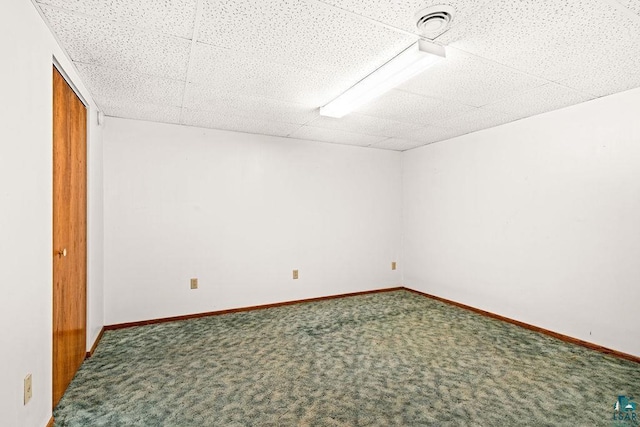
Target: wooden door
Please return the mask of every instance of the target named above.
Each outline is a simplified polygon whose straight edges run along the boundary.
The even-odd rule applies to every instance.
[[[53,408],[58,403],[86,356],[86,109],[80,100],[55,67],[53,71]]]

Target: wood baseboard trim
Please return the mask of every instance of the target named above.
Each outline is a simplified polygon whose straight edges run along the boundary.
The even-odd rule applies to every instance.
[[[90,350],[86,353],[86,355],[85,359],[87,359],[91,357],[94,353],[105,331],[105,327],[103,326],[100,331]]]
[[[396,291],[406,289],[402,287],[387,288],[334,295],[281,302],[269,304],[252,306],[230,309],[178,316],[146,320],[108,325],[104,326],[103,330],[113,330],[154,324],[192,319],[219,315],[257,310],[279,307],[290,305],[328,300],[362,295]]]
[[[530,330],[550,336],[565,342],[577,345],[619,358],[638,363],[640,363],[640,357],[604,347],[599,345],[562,334],[543,328],[513,319],[480,309],[457,302],[409,288],[403,286],[403,289],[413,293],[470,311],[488,317],[516,325],[526,329]]]
[[[46,423],[46,427],[54,427],[54,419],[52,415],[51,417],[47,424]]]

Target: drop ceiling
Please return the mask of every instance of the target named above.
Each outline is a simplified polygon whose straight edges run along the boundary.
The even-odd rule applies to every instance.
[[[402,151],[539,114],[640,86],[640,0],[445,0],[441,1],[333,0],[35,0],[46,21],[73,62],[100,109],[111,116]],[[321,117],[318,109],[419,39],[413,15],[419,10],[437,4],[449,5],[456,10],[450,28],[433,39],[446,47],[448,59],[341,119]]]

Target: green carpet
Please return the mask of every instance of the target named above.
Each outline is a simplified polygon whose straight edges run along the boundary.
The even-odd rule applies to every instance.
[[[54,413],[57,426],[447,426],[585,426],[640,425],[638,421],[613,422],[614,406],[620,394],[640,401],[640,364],[617,359],[405,291],[396,291],[125,329],[106,332],[93,357],[84,363]]]

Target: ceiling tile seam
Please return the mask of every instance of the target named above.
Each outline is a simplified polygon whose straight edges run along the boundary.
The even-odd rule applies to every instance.
[[[195,41],[202,45],[213,47],[217,49],[225,50],[231,52],[237,52],[249,55],[252,55],[252,59],[257,58],[258,61],[267,63],[272,64],[284,66],[292,68],[306,71],[311,72],[315,74],[320,75],[317,69],[307,67],[295,66],[288,62],[271,60],[264,56],[258,56],[257,52],[248,50],[238,49],[233,49],[223,46],[219,45],[198,40]],[[331,68],[331,70],[337,72],[341,70],[336,66],[335,69]]]
[[[394,136],[380,135],[376,135],[363,132],[356,132],[354,131],[335,128],[331,128],[320,126],[315,126],[307,124],[304,124],[303,127],[306,127],[320,129],[329,131],[342,132],[355,135],[364,136],[375,138],[382,138],[386,139],[391,138],[395,138]]]
[[[440,130],[446,131],[450,130],[450,129],[435,125],[423,124],[418,124],[414,122],[403,121],[395,119],[391,119],[378,117],[373,115],[362,113],[356,113],[359,115],[374,119],[382,119],[387,121],[391,121],[401,125],[412,125],[417,126],[421,128],[427,129],[434,128]],[[453,116],[448,116],[445,118],[449,118]],[[480,108],[478,107],[471,107],[474,108]]]
[[[611,6],[617,9],[623,13],[637,22],[640,22],[640,15],[637,14],[628,8],[617,1],[615,0],[602,0],[600,1]]]
[[[200,125],[196,125],[181,123],[168,123],[173,124],[193,129],[194,128],[207,129],[220,131],[227,132],[231,132],[249,134],[254,135],[265,136],[275,138],[284,138],[280,135],[271,134],[265,133],[261,133],[244,130],[242,130],[227,128],[228,129],[209,127]],[[159,123],[164,123],[162,122],[156,122]]]
[[[295,133],[304,127],[306,125],[302,124],[304,125],[299,125],[295,130],[286,135],[286,138],[292,138],[291,135]]]
[[[119,21],[116,21],[101,17],[87,14],[81,12],[69,10],[62,7],[41,3],[35,3],[41,7],[53,9],[78,17],[91,19],[105,23],[113,24],[117,26],[132,29],[141,32],[153,33],[186,41],[191,41],[190,39],[150,28],[146,28],[128,24],[125,24]],[[34,3],[36,0],[32,0]]]
[[[357,13],[326,2],[322,0],[307,0],[315,3],[320,4],[330,9],[338,10],[346,14],[368,22],[373,24],[378,25],[390,30],[399,32],[405,35],[413,36],[417,38],[428,40],[415,32],[410,32],[401,28],[396,27],[391,25]]]
[[[437,42],[439,38],[448,33],[452,29],[471,21],[471,18],[478,14],[494,0],[486,0],[482,5],[478,7],[474,13],[468,15],[466,21],[456,23],[455,16],[453,18],[451,25],[443,32],[432,40]]]
[[[119,115],[105,114],[106,117],[110,117],[115,118],[129,120],[141,121],[169,125],[181,125],[181,124],[177,122],[161,121],[157,119],[134,119],[130,117],[127,117]]]
[[[140,106],[144,105],[168,109],[182,109],[181,106],[170,104],[172,103],[166,104],[157,102],[149,101],[143,101],[141,102],[133,100],[131,101],[127,100],[125,105],[136,105]],[[104,97],[103,99],[106,101],[118,102],[122,102],[121,99],[117,99],[108,97]],[[102,98],[101,96],[98,96],[98,98]]]
[[[98,103],[92,89],[82,79],[82,75],[77,68],[71,56],[64,45],[59,38],[57,34],[53,29],[49,21],[46,17],[43,10],[41,9],[40,4],[35,1],[37,0],[30,0],[33,6],[46,26],[54,40],[62,52],[66,57],[70,65],[73,69],[78,77],[79,76],[83,85],[88,92],[91,98],[91,100],[96,106],[99,111],[103,112],[104,110],[102,106]]]
[[[352,133],[362,135],[374,137],[378,137],[388,139],[400,139],[413,140],[410,138],[403,138],[397,135],[390,135],[391,132],[381,132],[374,134],[353,131],[340,128],[318,125],[312,124],[317,120],[322,118],[320,117],[314,119],[303,125],[304,126],[323,129],[331,131],[335,131]],[[403,122],[393,121],[399,124],[402,125],[408,124]],[[421,128],[425,126],[419,125],[413,125]],[[367,116],[375,119],[376,117],[371,116]],[[450,130],[443,128],[439,128],[437,129]],[[416,129],[417,131],[422,129]],[[383,119],[386,120],[391,120],[387,119]]]
[[[491,106],[516,97],[532,92],[541,88],[545,86],[554,85],[558,85],[577,93],[591,98],[587,100],[595,99],[594,95],[589,95],[575,89],[566,86],[560,85],[555,82],[551,81],[543,85],[527,89],[523,91],[520,91],[513,95],[508,96],[494,101],[479,108],[485,109],[485,108],[489,111],[498,111],[504,114],[508,114],[511,112],[502,110],[492,109]],[[570,105],[576,105],[587,101],[581,101]],[[553,110],[546,111],[544,112],[554,111],[565,107],[560,107]],[[535,115],[544,114],[542,113],[538,113],[527,116],[528,117]],[[518,119],[526,118],[522,117]]]
[[[300,140],[323,144],[330,144],[342,146],[348,146],[364,148],[369,148],[371,144],[365,145],[346,143],[324,141],[316,139],[301,137],[288,136],[287,138]]]
[[[596,99],[602,96],[597,96],[593,94],[589,93],[567,85],[567,84],[562,83],[560,82],[566,79],[566,78],[561,79],[563,80],[557,81],[552,81],[551,83],[565,88],[570,90],[581,94],[592,99]]]
[[[188,83],[190,79],[190,74],[192,71],[192,67],[194,60],[195,52],[197,43],[196,39],[196,35],[198,34],[200,23],[202,17],[203,11],[202,0],[197,0],[196,7],[196,11],[194,19],[193,31],[192,35],[190,51],[182,94],[181,109],[179,120],[183,124],[183,117],[185,108],[184,105],[187,88]]]
[[[97,62],[88,62],[76,60],[72,60],[74,64],[85,65],[89,66],[103,69],[108,70],[128,72],[126,73],[129,74],[150,77],[182,83],[186,82],[186,79],[174,78],[157,74],[153,74],[138,72],[133,73],[126,68],[118,68],[101,64]]]
[[[216,112],[194,108],[191,108],[182,106],[176,108],[180,108],[184,111],[188,111],[198,113],[203,113],[214,116],[227,117],[245,120],[250,120],[258,122],[270,123],[274,123],[295,126],[306,126],[306,124],[294,123],[286,121],[280,120],[273,120],[258,118],[250,117],[250,112],[247,112],[247,115],[243,115],[231,113],[227,114],[220,114]]]
[[[381,140],[376,142],[369,145],[369,147],[374,147],[374,149],[376,145],[379,145],[391,139],[395,139],[395,137],[383,137],[385,138]],[[399,139],[401,138],[396,138]]]
[[[419,96],[425,98],[437,100],[441,101],[452,102],[459,105],[468,107],[473,108],[479,108],[479,107],[465,103],[454,100],[450,98],[444,98],[433,96],[426,95],[422,93],[413,92],[413,91],[407,89],[397,88],[399,87],[393,89],[402,92],[407,93],[415,96]]]
[[[453,49],[466,55],[468,55],[504,68],[517,73],[542,80],[546,82],[555,82],[546,78],[526,71],[521,69],[515,68],[497,61],[493,59],[482,56],[478,54],[455,47],[451,46],[445,45],[445,49]],[[545,84],[539,85],[541,86]]]
[[[443,130],[451,130],[440,126],[429,123],[417,123],[414,121],[408,121],[396,119],[391,119],[383,118],[386,120],[393,120],[400,123],[419,126],[425,128],[435,128]],[[459,113],[453,113],[439,117],[437,121],[440,122],[453,117]],[[377,118],[376,116],[368,115],[370,117]],[[423,97],[430,98],[423,95],[419,95]],[[469,106],[471,108],[479,108],[475,107]],[[463,103],[459,105],[464,105]],[[358,113],[364,115],[366,114]],[[411,93],[412,95],[416,94]],[[436,98],[431,98],[434,99]]]
[[[317,113],[317,116],[305,122],[302,126],[307,126],[319,119],[322,117],[319,114],[319,110],[320,109],[316,108],[312,110]]]
[[[227,95],[244,97],[258,99],[258,100],[275,101],[282,104],[287,104],[291,106],[306,108],[305,104],[290,101],[286,101],[281,99],[270,97],[262,95],[256,95],[252,94],[250,95],[238,91],[223,91],[222,94]],[[204,86],[209,87],[209,85],[192,81],[186,81],[186,83],[196,86]],[[310,109],[313,111],[319,111],[319,107]],[[199,111],[205,111],[204,109]],[[179,81],[184,81],[182,80],[176,80]]]

